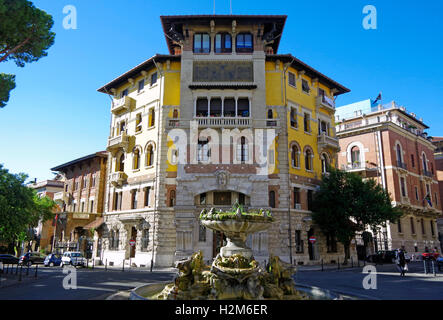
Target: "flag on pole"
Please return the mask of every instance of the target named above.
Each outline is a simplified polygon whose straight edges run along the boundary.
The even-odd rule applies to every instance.
[[[425,199],[432,208],[432,206],[431,198],[429,194],[429,193],[425,196],[424,201]]]
[[[382,96],[381,91],[373,102],[373,104],[375,104],[380,100],[381,102]]]

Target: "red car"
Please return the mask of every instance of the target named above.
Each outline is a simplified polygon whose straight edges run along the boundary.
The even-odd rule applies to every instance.
[[[430,252],[426,252],[422,254],[423,259],[431,259],[435,260],[441,255],[437,252],[429,253]]]

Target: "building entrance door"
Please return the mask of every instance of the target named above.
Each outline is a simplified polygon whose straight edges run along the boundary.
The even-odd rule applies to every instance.
[[[130,240],[136,241],[137,233],[137,231],[135,227],[132,227],[131,230],[131,236]],[[136,244],[132,245],[130,245],[130,258],[134,258],[135,256],[136,248]]]

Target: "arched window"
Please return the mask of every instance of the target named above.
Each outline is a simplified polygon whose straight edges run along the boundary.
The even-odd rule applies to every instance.
[[[168,206],[170,207],[174,207],[175,205],[175,201],[176,195],[175,190],[171,190],[170,193],[169,202]]]
[[[305,153],[305,169],[309,171],[312,171],[313,165],[312,167],[312,162],[313,154],[311,150],[309,149],[307,149]]]
[[[352,166],[353,168],[360,167],[361,160],[360,159],[360,150],[358,146],[353,146],[351,150],[351,156]]]
[[[140,168],[140,151],[139,149],[135,149],[133,153],[133,169],[135,170]]]
[[[275,208],[276,207],[275,190],[274,192],[273,190],[269,192],[269,205],[271,208]]]
[[[400,166],[403,161],[401,160],[403,159],[402,154],[402,149],[400,144],[397,144],[396,148],[397,160],[397,161],[399,165]]]
[[[243,135],[240,139],[240,143],[238,144],[237,145],[237,161],[244,163],[248,161],[249,159],[249,155],[248,144],[246,139]]]
[[[424,152],[422,155],[423,169],[426,173],[428,171],[427,164],[427,160],[426,155]]]
[[[124,172],[125,155],[123,154],[122,153],[118,161],[117,170],[115,171],[120,172]]]
[[[330,163],[329,162],[329,158],[326,154],[322,154],[321,156],[322,172],[323,173],[327,173],[329,170]]]
[[[151,166],[153,165],[154,157],[154,153],[153,146],[154,145],[150,144],[147,149],[146,154],[146,166]]]
[[[291,149],[291,156],[292,166],[295,168],[299,168],[300,166],[299,161],[300,163],[300,153],[299,148],[295,145],[293,145]]]

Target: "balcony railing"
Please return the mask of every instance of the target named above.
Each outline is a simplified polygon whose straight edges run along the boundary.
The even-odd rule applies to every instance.
[[[123,172],[114,172],[109,175],[109,182],[116,187],[118,186],[122,186],[127,180],[127,175]]]
[[[401,161],[397,161],[397,167],[401,169],[407,170],[407,166],[406,163],[405,163]]]
[[[332,99],[327,96],[319,96],[315,99],[317,99],[317,104],[327,108],[330,109],[335,109],[335,103]]]
[[[431,177],[432,178],[433,177],[433,173],[429,171],[425,170],[423,171],[423,175],[427,177]]]
[[[111,111],[114,113],[121,112],[119,111],[125,110],[123,109],[130,110],[131,109],[132,103],[134,100],[128,96],[126,96],[119,99],[114,99],[112,103]]]
[[[318,137],[318,141],[319,147],[324,148],[324,147],[329,148],[327,147],[337,150],[339,149],[339,144],[338,139],[329,136],[324,132],[322,132]]]
[[[213,127],[226,128],[249,127],[251,126],[251,120],[250,118],[234,117],[195,117],[194,120],[198,121],[198,126]]]
[[[107,150],[111,152],[114,152],[120,148],[123,148],[126,152],[128,151],[127,149],[129,145],[129,136],[124,132],[122,132],[119,136],[113,137],[108,139],[108,145]]]

